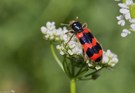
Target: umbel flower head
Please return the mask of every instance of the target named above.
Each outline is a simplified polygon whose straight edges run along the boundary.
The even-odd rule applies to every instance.
[[[121,35],[122,37],[126,37],[128,35],[132,33],[130,32],[135,32],[135,2],[134,4],[133,0],[123,0],[123,2],[118,3],[118,5],[120,8],[119,12],[120,10],[120,15],[116,17],[118,21],[118,25],[122,26],[123,28]]]
[[[55,23],[56,22],[47,22],[46,25],[41,27],[41,31],[44,35],[45,39],[50,41],[51,47],[52,52],[54,57],[60,66],[63,70],[68,76],[69,78],[84,79],[96,79],[99,75],[98,76],[97,72],[104,68],[112,68],[118,63],[118,59],[116,54],[112,53],[110,50],[104,51],[103,52],[103,58],[101,62],[92,62],[86,55],[84,59],[84,57],[82,47],[79,41],[76,37],[76,36],[71,33],[66,33],[70,31],[65,27],[61,28],[56,28]],[[60,55],[64,58],[63,59],[61,62],[57,56],[54,50],[54,47],[52,46],[55,46]],[[68,40],[71,39],[70,41]]]

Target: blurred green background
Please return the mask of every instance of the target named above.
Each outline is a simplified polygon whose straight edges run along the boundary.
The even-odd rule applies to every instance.
[[[67,23],[71,20],[75,19],[76,16],[78,16],[81,22],[87,22],[88,26],[96,37],[102,44],[104,50],[111,49],[114,53],[118,54],[119,62],[113,71],[105,70],[101,71],[101,77],[94,81],[77,81],[77,89],[78,93],[135,93],[135,48],[134,49],[135,43],[135,33],[132,34],[125,38],[122,38],[120,35],[122,29],[117,24],[116,16],[119,15],[119,8],[114,0],[0,0],[0,91],[6,90],[5,91],[13,89],[18,93],[69,93],[69,80],[60,68],[53,58],[51,52],[50,54],[49,42],[43,39],[43,35],[40,31],[40,27],[48,21],[55,21],[58,27],[60,26],[60,23]]]

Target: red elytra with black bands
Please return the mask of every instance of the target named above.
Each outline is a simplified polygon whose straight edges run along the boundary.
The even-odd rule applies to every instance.
[[[95,38],[87,27],[83,27],[81,23],[78,21],[72,21],[70,24],[71,27],[76,36],[79,40],[82,46],[84,51],[90,59],[91,61],[100,62],[102,59],[103,51],[101,45],[97,42],[96,38]]]

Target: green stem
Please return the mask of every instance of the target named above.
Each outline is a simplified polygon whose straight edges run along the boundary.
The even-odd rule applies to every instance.
[[[82,70],[77,76],[76,74],[76,78],[79,78],[80,77],[87,72],[87,69]]]
[[[69,68],[67,64],[67,61],[65,57],[64,56],[63,63],[63,67],[66,74],[70,79],[71,75]]]
[[[80,74],[84,67],[84,63],[79,70],[76,75],[77,76]]]
[[[70,82],[70,93],[76,93],[76,80],[75,79],[71,79]]]
[[[54,58],[63,71],[64,71],[63,66],[61,62],[57,56],[56,54],[52,43],[50,43],[51,52],[52,52]]]

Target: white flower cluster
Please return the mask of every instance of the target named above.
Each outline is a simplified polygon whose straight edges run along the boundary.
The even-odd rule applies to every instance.
[[[46,25],[46,27],[44,26],[41,27],[41,32],[46,36],[44,36],[47,40],[51,40],[60,41],[62,42],[60,44],[56,46],[56,50],[57,49],[59,50],[61,55],[65,55],[63,54],[70,55],[81,55],[82,53],[82,49],[80,43],[78,43],[78,41],[75,37],[74,35],[70,41],[69,42],[70,37],[74,34],[68,33],[67,33],[68,31],[66,27],[62,28],[60,28],[56,29],[55,22],[47,22]]]
[[[71,33],[66,33],[69,31],[65,28],[67,27],[61,28],[56,29],[55,24],[55,22],[47,22],[46,27],[44,26],[41,27],[41,32],[46,36],[44,37],[48,40],[52,40],[59,41],[61,42],[57,44],[59,45],[56,45],[56,49],[58,49],[61,55],[76,56],[76,55],[80,56],[81,55],[83,56],[82,46],[81,45],[77,38],[76,39],[75,35],[72,37],[73,34]],[[118,61],[117,55],[113,53],[109,50],[108,49],[106,53],[104,50],[103,55],[102,63],[108,65],[110,67],[114,67],[115,65]],[[88,57],[87,62],[89,67],[91,67],[95,66],[96,71],[97,70],[101,69],[101,66],[97,65],[96,66],[91,63],[90,62],[89,58]],[[71,36],[72,38],[70,41]]]
[[[69,42],[66,40],[62,43],[61,44],[56,46],[56,47],[60,52],[61,55],[65,55],[64,54],[72,56],[70,55],[82,55],[82,48],[80,44],[81,43],[77,43],[79,42],[75,39],[77,38],[74,38],[70,41]],[[68,42],[68,44],[66,43]],[[69,40],[69,39],[68,38],[68,40]],[[67,45],[66,46],[66,44],[67,44]]]
[[[127,24],[131,25],[127,28],[123,29],[121,35],[122,37],[126,37],[127,35],[131,34],[131,31],[135,31],[135,19],[133,18],[131,18],[131,14],[130,7],[131,5],[135,4],[134,2],[133,4],[133,0],[127,0],[123,3],[118,3],[119,8],[120,6],[120,13],[122,14],[116,17],[118,21],[118,25],[122,26],[126,26],[125,25],[127,21]]]
[[[102,63],[110,66],[110,67],[114,67],[118,62],[118,58],[116,54],[113,53],[109,50],[108,50],[105,52],[104,50],[103,55]]]
[[[50,40],[59,41],[63,39],[63,38],[67,38],[64,36],[66,36],[65,33],[69,31],[66,29],[66,27],[56,29],[55,22],[48,22],[47,21],[46,26],[42,26],[41,29],[41,31],[44,35],[45,39]]]

